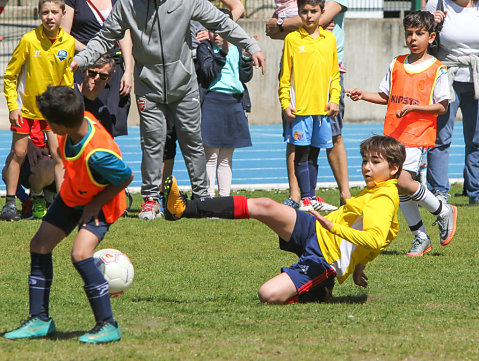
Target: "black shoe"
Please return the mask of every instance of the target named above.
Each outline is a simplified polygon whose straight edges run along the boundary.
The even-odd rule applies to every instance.
[[[1,212],[1,213],[0,217],[4,220],[9,221],[17,221],[21,219],[20,214],[19,216],[18,211],[15,203],[13,202],[8,202],[10,203],[6,203]]]

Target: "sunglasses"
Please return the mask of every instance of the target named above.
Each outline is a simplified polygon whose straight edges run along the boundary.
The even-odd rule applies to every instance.
[[[108,73],[102,73],[92,70],[87,70],[87,75],[91,78],[96,78],[98,74],[101,80],[108,80],[110,78],[110,74]]]

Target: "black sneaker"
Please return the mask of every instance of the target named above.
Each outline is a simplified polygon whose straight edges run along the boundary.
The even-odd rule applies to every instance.
[[[1,219],[8,221],[16,221],[20,220],[20,216],[17,209],[16,204],[13,202],[9,202],[11,203],[6,203],[2,210],[0,215]]]

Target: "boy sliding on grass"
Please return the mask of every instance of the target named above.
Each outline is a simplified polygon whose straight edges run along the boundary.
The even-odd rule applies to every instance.
[[[445,66],[438,60],[427,53],[427,46],[432,43],[436,35],[434,32],[435,24],[433,15],[427,12],[417,11],[407,15],[404,19],[405,39],[411,54],[399,56],[393,60],[388,72],[380,86],[380,92],[372,93],[356,89],[350,89],[345,92],[355,101],[364,100],[374,103],[388,105],[383,133],[395,138],[406,146],[406,160],[398,180],[398,186],[400,197],[400,207],[414,237],[408,256],[421,256],[432,250],[431,242],[425,230],[418,207],[418,203],[438,218],[435,222],[439,228],[441,245],[445,246],[452,240],[456,229],[457,207],[440,202],[425,186],[413,178],[418,172],[427,148],[435,146],[437,115],[446,113],[450,97],[448,79]]]
[[[125,211],[126,203],[124,190],[133,178],[132,170],[122,161],[119,148],[110,135],[90,113],[84,111],[83,102],[71,87],[48,87],[45,93],[37,97],[38,106],[51,128],[58,136],[61,157],[65,168],[65,177],[58,195],[48,210],[39,229],[30,242],[31,262],[31,271],[29,276],[30,318],[21,326],[3,336],[8,339],[34,338],[47,336],[55,332],[55,324],[49,316],[49,296],[53,275],[52,250],[78,225],[79,231],[73,243],[71,260],[85,283],[84,288],[95,317],[96,326],[78,339],[86,343],[99,343],[116,341],[121,338],[120,328],[113,318],[108,290],[108,284],[93,260],[93,252],[110,227]]]
[[[366,265],[384,250],[395,237],[399,228],[397,217],[399,202],[396,177],[401,173],[402,165],[406,156],[404,146],[391,137],[375,136],[362,142],[361,146],[362,164],[362,171],[366,186],[358,195],[347,200],[345,205],[324,217],[312,209],[313,215],[296,210],[267,198],[250,199],[240,196],[188,200],[179,192],[175,178],[171,177],[165,181],[166,200],[165,219],[216,217],[232,219],[254,218],[262,222],[279,235],[280,249],[295,253],[300,257],[298,262],[290,267],[283,267],[283,272],[266,282],[259,290],[259,299],[263,302],[281,304],[330,298],[336,276],[341,284],[352,272],[354,282],[361,287],[367,287],[367,278],[363,271]]]

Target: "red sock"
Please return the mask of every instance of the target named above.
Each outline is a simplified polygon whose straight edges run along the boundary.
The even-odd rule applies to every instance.
[[[234,208],[234,219],[248,219],[250,218],[247,203],[247,198],[244,196],[233,196]]]

